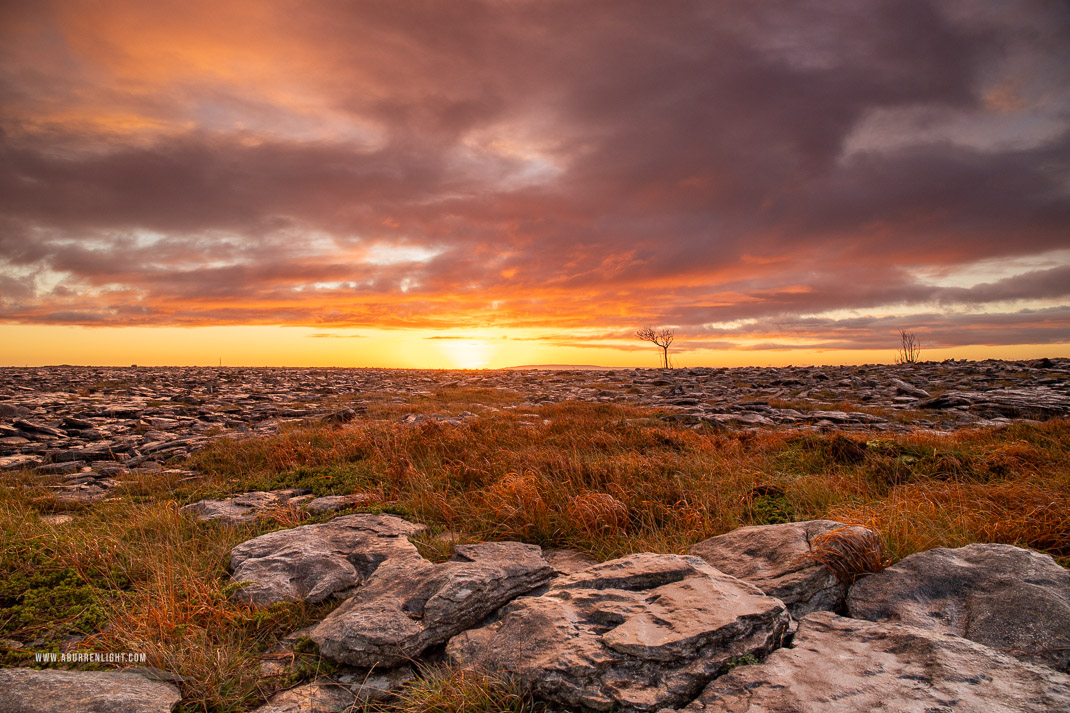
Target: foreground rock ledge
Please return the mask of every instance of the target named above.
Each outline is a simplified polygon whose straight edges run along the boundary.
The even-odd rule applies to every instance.
[[[844,603],[843,593],[836,577],[829,568],[807,557],[811,554],[813,540],[848,525],[827,519],[792,523],[745,527],[699,542],[690,549],[690,553],[699,557],[719,570],[755,585],[768,595],[781,599],[789,608],[793,616],[800,617],[815,611],[840,609]],[[854,527],[860,533],[873,533],[865,528]]]
[[[234,581],[246,583],[234,594],[237,599],[263,605],[284,601],[306,600],[315,603],[334,595],[342,595],[361,585],[384,562],[393,559],[424,561],[408,537],[427,528],[390,515],[357,514],[334,518],[328,522],[272,532],[241,544],[232,550],[230,564]]]
[[[60,711],[75,713],[170,713],[181,698],[175,687],[165,683],[151,680],[135,673],[19,669],[0,669],[0,711],[7,713],[53,713]]]
[[[498,542],[473,545],[458,545],[453,560],[436,565],[423,559],[394,559],[382,565],[360,590],[313,629],[311,636],[324,656],[352,665],[368,667],[392,667],[417,657],[429,647],[446,642],[450,637],[479,624],[482,620],[513,599],[542,585],[556,572],[543,558],[540,547],[516,542]]]
[[[971,641],[905,625],[875,623],[839,617],[826,611],[809,615],[802,620],[792,648],[775,651],[762,664],[739,667],[711,683],[697,700],[681,709],[687,713],[857,713],[863,711],[890,713],[1047,713],[1070,710],[1070,677],[1049,668],[1028,664]]]
[[[875,621],[885,620],[912,625],[966,638],[1003,651],[1024,660],[1050,666],[1065,672],[1070,668],[1070,572],[1058,565],[1051,556],[1004,544],[976,544],[956,549],[939,548],[914,554],[880,573],[865,578],[856,583],[849,593],[848,606],[853,617]]]
[[[697,557],[641,553],[600,564],[554,581],[543,596],[519,598],[502,611],[500,620],[483,628],[466,632],[451,640],[446,651],[454,662],[509,674],[536,695],[560,704],[601,710],[650,711],[691,701],[731,658],[749,655],[761,657],[780,645],[791,620],[782,601],[765,596],[757,588],[714,569]]]

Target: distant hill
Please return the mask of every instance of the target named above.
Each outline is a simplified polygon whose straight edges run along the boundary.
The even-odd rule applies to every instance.
[[[535,364],[507,367],[503,367],[503,370],[533,370],[535,369],[544,370],[630,370],[636,367],[605,366],[591,365],[557,364]]]

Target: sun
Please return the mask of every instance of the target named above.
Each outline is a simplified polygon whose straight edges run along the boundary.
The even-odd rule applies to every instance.
[[[464,369],[475,369],[486,368],[490,363],[496,349],[494,345],[482,340],[460,339],[454,340],[445,340],[439,347],[444,359],[451,368]]]

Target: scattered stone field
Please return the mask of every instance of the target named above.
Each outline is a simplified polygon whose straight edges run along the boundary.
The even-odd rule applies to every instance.
[[[186,457],[216,437],[271,434],[282,424],[318,420],[344,422],[358,417],[393,418],[411,425],[430,419],[459,422],[480,414],[404,413],[405,406],[449,390],[495,390],[509,396],[480,406],[481,414],[501,409],[524,415],[538,404],[568,401],[609,402],[661,409],[667,419],[730,428],[766,427],[882,431],[937,430],[1004,425],[1019,419],[1042,420],[1070,415],[1070,358],[1023,361],[948,362],[889,366],[568,370],[496,370],[480,371],[290,368],[149,368],[53,367],[0,369],[0,469],[35,467],[46,473],[71,473],[96,463],[104,471]]]
[[[533,425],[541,418],[533,410],[541,404],[570,401],[614,403],[659,409],[665,419],[701,427],[736,429],[770,428],[904,432],[917,429],[940,431],[1005,425],[1017,419],[1043,420],[1070,415],[1070,358],[1014,362],[998,361],[828,367],[553,370],[526,369],[485,371],[292,368],[131,367],[70,367],[0,368],[0,470],[28,469],[60,481],[49,486],[60,501],[93,502],[104,498],[117,484],[114,476],[139,469],[156,470],[170,462],[179,462],[221,436],[233,438],[275,434],[285,424],[347,422],[357,418],[392,419],[412,426],[430,419],[453,424],[504,410]],[[427,405],[438,394],[464,392],[477,412],[437,413]]]

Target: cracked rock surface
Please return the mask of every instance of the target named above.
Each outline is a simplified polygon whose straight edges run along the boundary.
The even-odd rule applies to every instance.
[[[137,673],[52,670],[34,670],[22,668],[0,669],[0,711],[7,713],[53,713],[57,711],[66,711],[82,713],[169,713],[180,700],[180,693],[173,685],[149,679]]]
[[[749,655],[761,657],[780,645],[791,619],[783,603],[760,592],[756,587],[716,570],[697,557],[641,553],[596,565],[554,581],[542,596],[520,598],[502,610],[498,621],[455,637],[446,648],[450,658],[459,664],[479,666],[508,674],[538,696],[562,705],[600,710],[651,711],[687,703],[733,658]]]
[[[709,684],[699,698],[680,710],[688,713],[903,713],[1047,713],[1070,710],[1070,677],[1042,666],[1025,663],[972,641],[906,625],[861,621],[819,611],[802,619],[792,647],[775,651],[761,664],[738,667]]]
[[[313,603],[348,592],[362,584],[382,564],[391,560],[424,561],[408,538],[426,528],[391,515],[356,514],[334,518],[328,522],[272,532],[242,543],[232,550],[230,564],[234,581],[246,583],[234,594],[237,599],[263,605],[284,601],[306,600]]]
[[[539,546],[511,542],[498,542],[458,546],[452,561],[438,564],[419,558],[395,558],[384,563],[354,595],[313,629],[311,635],[323,656],[352,665],[370,667],[392,667],[416,657],[426,650],[473,626],[519,595],[529,592],[550,579],[555,570],[542,558]]]
[[[861,579],[851,589],[848,598],[849,611],[854,618],[898,622],[963,637],[1003,651],[1024,660],[1050,666],[1065,672],[1070,668],[1070,572],[1058,565],[1051,556],[1004,544],[975,544],[956,549],[939,548],[910,555],[882,572]]]
[[[756,585],[764,592],[785,602],[793,616],[800,617],[814,611],[835,610],[843,605],[844,599],[838,580],[829,568],[806,557],[812,552],[812,540],[847,525],[827,519],[802,522],[744,527],[697,543],[689,551],[721,571]]]

